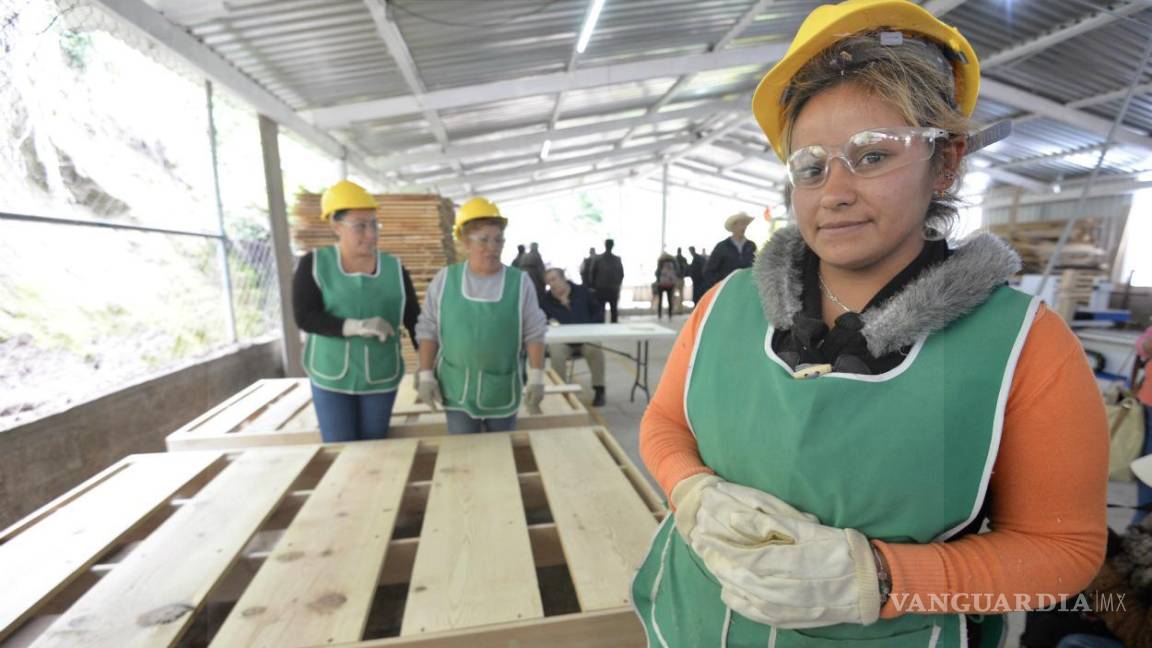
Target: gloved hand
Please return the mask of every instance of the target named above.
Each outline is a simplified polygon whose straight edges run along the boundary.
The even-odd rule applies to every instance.
[[[719,505],[720,500],[705,491],[692,535],[691,547],[699,555],[722,586],[722,599],[729,608],[752,620],[784,628],[799,629],[845,623],[868,625],[878,620],[880,606],[879,584],[874,556],[867,538],[855,530],[824,526],[807,514],[796,515]],[[733,484],[721,483],[713,488],[721,493]]]
[[[694,541],[696,528],[703,515],[708,519],[712,533],[720,532],[715,525],[716,521],[728,517],[750,514],[758,512],[775,515],[818,521],[814,516],[799,511],[780,499],[768,493],[729,482],[711,474],[696,474],[681,480],[672,490],[671,497],[677,529],[685,542],[691,546]],[[734,541],[738,541],[740,537],[738,530],[730,529],[727,536]]]
[[[442,406],[443,400],[439,384],[433,370],[420,370],[416,377],[417,401],[425,404],[434,409]]]
[[[525,389],[524,398],[524,403],[527,409],[530,414],[541,414],[542,412],[540,405],[544,397],[544,369],[528,369],[528,381]]]
[[[385,319],[380,317],[374,317],[366,319],[345,319],[342,328],[342,333],[344,337],[360,336],[367,337],[376,337],[382,342],[387,341],[388,337],[395,335],[395,331],[391,323]]]

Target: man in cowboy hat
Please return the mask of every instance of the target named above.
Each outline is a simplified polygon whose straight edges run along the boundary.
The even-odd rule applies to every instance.
[[[735,270],[751,267],[754,261],[756,245],[744,237],[747,226],[754,218],[743,212],[739,212],[728,217],[725,222],[724,227],[732,235],[717,244],[709,257],[705,270],[705,281],[708,288],[720,282]]]

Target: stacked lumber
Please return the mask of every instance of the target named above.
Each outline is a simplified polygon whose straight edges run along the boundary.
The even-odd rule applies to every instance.
[[[427,285],[441,268],[456,262],[458,258],[452,237],[454,210],[452,202],[437,195],[423,194],[381,194],[374,196],[379,206],[378,219],[380,224],[378,248],[399,258],[410,274],[422,305]],[[321,219],[320,194],[302,192],[297,194],[293,209],[292,234],[298,250],[305,252],[336,243],[337,239],[329,224]],[[412,345],[406,342],[403,346],[405,361],[410,372],[418,366]]]
[[[1066,225],[1066,221],[1034,221],[991,225],[990,231],[1008,242],[1021,256],[1024,273],[1038,273],[1044,270]],[[1100,224],[1094,219],[1081,219],[1076,222],[1057,263],[1056,269],[1102,269],[1106,263],[1106,251],[1097,245],[1097,232]]]
[[[1055,311],[1069,323],[1073,320],[1077,309],[1081,307],[1087,308],[1090,304],[1097,279],[1106,279],[1101,273],[1095,271],[1073,270],[1063,270],[1059,278],[1058,288],[1055,301]]]

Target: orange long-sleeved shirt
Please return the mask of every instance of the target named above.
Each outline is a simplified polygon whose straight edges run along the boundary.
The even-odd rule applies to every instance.
[[[1103,560],[1106,541],[1106,507],[1108,432],[1102,400],[1079,343],[1063,321],[1041,305],[1028,334],[1012,381],[999,451],[990,481],[990,531],[943,543],[903,544],[874,541],[888,562],[893,578],[893,595],[882,611],[882,619],[902,615],[897,602],[917,612],[1003,612],[1004,599],[1014,606],[1019,596],[1075,594],[1090,582]],[[685,476],[712,471],[703,463],[685,417],[683,398],[690,358],[702,320],[716,292],[712,291],[701,301],[674,344],[656,392],[640,425],[640,450],[643,461],[667,494]],[[1045,604],[1044,599],[1029,598],[1029,605]],[[952,594],[976,594],[980,597],[948,597]],[[916,596],[923,608],[908,605]]]

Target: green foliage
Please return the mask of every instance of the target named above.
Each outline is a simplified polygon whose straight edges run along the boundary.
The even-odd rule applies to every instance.
[[[71,68],[79,72],[85,71],[92,49],[92,40],[90,34],[65,30],[61,30],[59,38],[59,44],[66,64]]]

